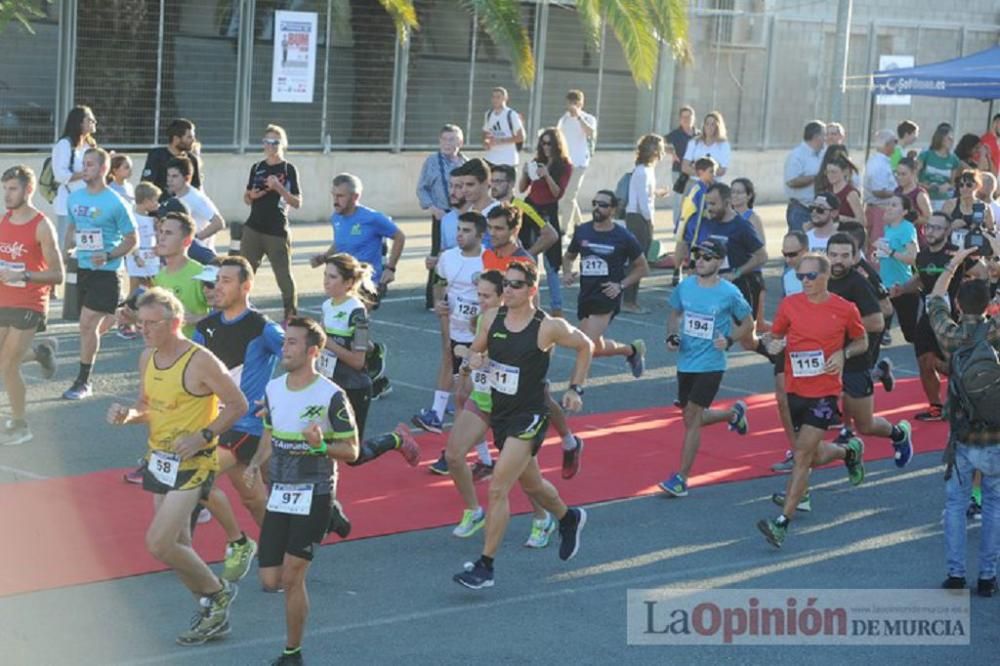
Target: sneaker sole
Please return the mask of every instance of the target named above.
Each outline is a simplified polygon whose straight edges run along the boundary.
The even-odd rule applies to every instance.
[[[443,470],[437,467],[436,468],[433,464],[428,468],[431,473],[438,475],[445,476],[449,475],[449,471],[446,469]]]
[[[188,640],[182,640],[179,636],[176,640],[176,643],[181,646],[188,647],[194,647],[199,646],[211,641],[221,639],[227,636],[231,633],[231,627],[228,621],[215,632],[202,637],[201,640],[196,640],[192,641]]]
[[[238,582],[244,578],[249,572],[252,567],[254,559],[258,551],[258,544],[253,541],[249,541],[252,545],[250,556],[247,559],[247,564],[238,577],[234,578],[226,577],[224,572],[220,577],[228,582],[233,583]]]
[[[811,512],[811,500],[808,504],[801,501],[796,507],[796,511],[806,513]],[[779,503],[773,495],[770,501],[774,504],[780,507],[785,506],[783,501]]]
[[[541,549],[545,548],[550,544],[552,535],[556,529],[556,524],[554,520],[552,527],[545,536],[544,542],[540,544],[534,544],[530,542],[530,540],[524,543],[524,547],[534,549]]]
[[[453,577],[454,581],[467,589],[476,590],[493,587],[495,582],[492,580],[487,580],[478,585],[471,584],[463,580],[458,574]]]
[[[658,486],[659,488],[669,495],[673,497],[685,497],[688,495],[688,491],[686,490],[681,493],[679,493],[671,489],[663,483],[659,483]]]
[[[567,480],[571,479],[578,475],[582,469],[582,457],[584,442],[578,437],[574,436],[578,445],[577,461],[575,469],[569,473],[565,470],[562,471],[562,478]]]
[[[564,561],[568,561],[574,558],[578,552],[581,541],[581,534],[587,522],[587,512],[581,508],[579,510],[579,521],[575,533],[574,546],[571,552],[564,558],[560,552],[560,558]]]
[[[429,425],[420,420],[417,416],[411,417],[411,424],[420,429],[430,433],[439,434],[443,433],[443,428],[435,426]]]
[[[452,532],[452,536],[462,539],[469,538],[473,536],[485,526],[485,519],[477,524],[467,533],[457,533],[454,529]]]
[[[763,535],[769,544],[776,548],[780,549],[782,547],[782,543],[775,540],[773,535],[768,528],[767,521],[762,520],[757,523],[757,528]]]
[[[778,473],[791,473],[793,470],[793,465],[787,466],[783,463],[779,463],[771,466],[771,471]]]

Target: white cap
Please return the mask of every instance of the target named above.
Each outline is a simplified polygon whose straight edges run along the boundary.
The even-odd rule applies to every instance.
[[[206,265],[200,273],[193,278],[196,280],[211,283],[217,282],[220,268],[218,266],[210,265]]]

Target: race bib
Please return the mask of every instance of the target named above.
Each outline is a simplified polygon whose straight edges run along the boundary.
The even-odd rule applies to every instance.
[[[824,373],[825,359],[822,349],[813,351],[792,351],[789,354],[793,377],[811,377],[820,375]]]
[[[454,303],[454,313],[457,319],[472,319],[479,315],[479,310],[478,301],[473,301],[457,297]]]
[[[338,362],[338,357],[331,351],[324,349],[317,360],[317,369],[320,374],[329,379],[332,379]]]
[[[490,389],[489,371],[485,369],[472,370],[472,382],[474,390],[481,393],[488,393]]]
[[[690,337],[707,340],[713,340],[714,326],[715,321],[713,316],[706,315],[684,311],[684,334]]]
[[[7,262],[0,259],[0,269],[5,269],[14,272],[25,272],[25,264],[23,263]],[[22,280],[4,283],[9,287],[22,288],[26,287],[26,283]]]
[[[606,277],[610,274],[607,262],[601,257],[592,255],[581,258],[581,275],[585,277]]]
[[[489,384],[492,389],[506,395],[516,395],[518,389],[520,369],[516,367],[490,360],[489,372]]]
[[[76,245],[79,250],[90,251],[104,251],[103,231],[99,229],[78,231],[75,234]]]
[[[153,451],[149,461],[148,468],[151,473],[157,481],[171,488],[175,486],[180,463],[180,457],[176,454],[157,451]]]
[[[266,507],[270,512],[298,515],[310,515],[314,487],[313,484],[293,484],[273,483]]]

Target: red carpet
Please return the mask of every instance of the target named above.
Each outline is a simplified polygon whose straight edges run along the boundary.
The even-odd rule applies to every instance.
[[[163,570],[146,552],[143,537],[153,509],[150,496],[137,487],[121,482],[122,469],[80,476],[0,485],[0,531],[6,540],[0,555],[0,597]],[[683,429],[678,408],[668,408],[582,415],[571,420],[573,430],[587,441],[582,470],[578,478],[564,482],[560,477],[561,451],[557,437],[549,437],[540,455],[541,466],[569,504],[588,503],[658,492],[656,484],[678,466]],[[341,467],[340,496],[354,525],[352,540],[456,523],[462,508],[449,478],[430,475],[425,467],[437,458],[446,438],[441,435],[420,437],[425,463],[414,471],[394,452],[363,468]],[[771,394],[749,397],[751,433],[743,438],[719,425],[706,430],[691,482],[694,491],[707,484],[742,480],[770,475],[770,465],[781,458],[787,447]],[[892,394],[878,394],[879,413],[893,420],[910,417],[924,405],[918,380],[904,380]],[[196,549],[212,562],[223,556],[224,536],[215,520],[197,529]],[[944,448],[946,424],[913,423],[917,453]],[[888,441],[870,440],[865,455],[870,459],[890,457],[892,450]],[[523,493],[514,491],[511,508],[520,514],[529,508]],[[237,515],[246,528],[253,523],[240,506]],[[478,484],[481,499],[485,500],[486,484]]]

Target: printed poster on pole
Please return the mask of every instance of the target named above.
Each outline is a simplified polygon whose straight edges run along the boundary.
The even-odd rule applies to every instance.
[[[314,12],[275,11],[274,46],[271,97],[271,102],[298,103],[313,103],[317,38],[318,15]]]
[[[896,69],[905,69],[914,67],[915,63],[915,58],[911,55],[880,55],[879,60],[879,71],[884,71]],[[885,105],[911,105],[911,96],[904,94],[880,94],[876,96],[876,104],[880,106]]]

